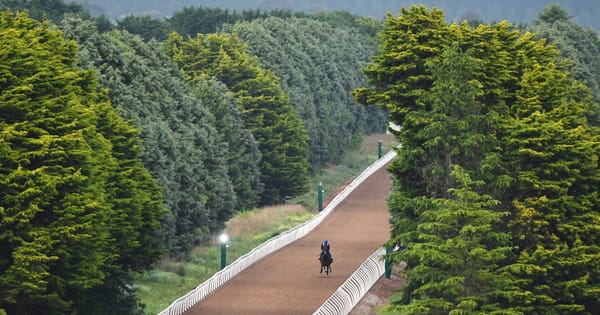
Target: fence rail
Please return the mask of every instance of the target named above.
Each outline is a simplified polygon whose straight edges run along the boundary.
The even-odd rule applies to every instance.
[[[396,156],[395,150],[392,150],[368,167],[357,177],[341,192],[316,216],[304,223],[267,241],[239,258],[188,293],[176,300],[169,306],[159,313],[159,315],[178,315],[182,314],[206,297],[232,278],[259,260],[307,234],[323,221],[324,218],[367,178],[389,162]]]
[[[385,263],[382,257],[385,253],[385,249],[381,248],[376,251],[350,276],[322,306],[313,313],[313,315],[337,315],[348,314],[366,293],[385,272]]]

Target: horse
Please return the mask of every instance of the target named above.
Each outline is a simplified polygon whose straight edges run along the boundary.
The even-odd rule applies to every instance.
[[[329,252],[328,248],[324,248],[321,253],[319,259],[321,263],[321,267],[320,272],[321,274],[323,271],[324,268],[327,276],[332,270],[331,265],[333,261],[333,259],[330,252]]]

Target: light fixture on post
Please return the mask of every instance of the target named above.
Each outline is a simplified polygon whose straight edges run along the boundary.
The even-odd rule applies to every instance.
[[[224,233],[220,235],[219,238],[221,245],[221,269],[224,269],[226,265],[226,251],[228,239],[228,235]]]

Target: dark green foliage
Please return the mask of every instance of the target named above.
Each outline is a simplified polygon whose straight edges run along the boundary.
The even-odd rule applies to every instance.
[[[243,114],[233,96],[222,83],[214,80],[199,80],[193,88],[196,96],[215,116],[217,129],[221,135],[223,144],[228,146],[228,174],[233,186],[236,198],[236,205],[234,210],[239,211],[252,209],[257,205],[264,186],[260,179],[260,168],[261,154],[258,148],[258,144],[249,130],[244,128]],[[227,219],[224,216],[221,220]]]
[[[156,183],[141,165],[137,130],[125,122],[111,106],[105,95],[97,92],[98,85],[93,72],[75,69],[77,46],[73,41],[65,41],[59,32],[48,30],[48,25],[36,22],[23,14],[1,13],[0,18],[0,80],[1,84],[0,107],[0,187],[3,197],[0,201],[0,307],[12,314],[127,313],[136,306],[128,287],[131,272],[144,270],[157,260],[161,252],[155,233],[159,226],[159,217],[163,210],[161,193]],[[108,292],[105,299],[99,299],[98,292]]]
[[[564,57],[570,59],[573,63],[570,69],[576,79],[585,83],[590,89],[596,100],[596,103],[600,103],[600,41],[597,31],[589,29],[585,29],[572,21],[572,18],[565,9],[554,4],[547,7],[544,11],[540,13],[539,18],[531,23],[529,30],[537,34],[538,36],[546,38],[560,50]],[[600,125],[600,108],[596,107],[591,109],[589,117],[591,123],[597,126]]]
[[[91,10],[98,11],[98,8],[103,8],[105,13],[111,13],[113,18],[143,12],[152,12],[157,16],[171,16],[177,11],[186,6],[218,7],[232,11],[251,10],[267,10],[292,11],[294,15],[300,12],[307,14],[318,14],[339,11],[344,11],[363,16],[370,16],[379,19],[384,18],[387,11],[395,12],[402,7],[408,7],[412,5],[424,5],[428,7],[435,7],[443,10],[450,21],[462,21],[466,18],[470,20],[482,20],[486,23],[508,20],[517,23],[527,23],[536,18],[537,14],[546,6],[555,3],[568,8],[578,23],[587,27],[593,27],[600,31],[600,22],[597,18],[600,8],[595,0],[539,0],[533,1],[511,0],[498,1],[464,0],[399,0],[359,1],[337,0],[237,0],[182,0],[162,1],[130,0],[126,2],[119,0],[78,0]]]
[[[117,21],[117,27],[122,30],[126,30],[130,33],[139,35],[146,41],[153,39],[160,41],[165,40],[168,36],[170,29],[168,23],[159,19],[155,19],[147,15],[140,16],[129,15]]]
[[[184,7],[181,11],[177,11],[168,21],[174,31],[184,36],[189,36],[193,37],[200,33],[202,34],[215,33],[223,24],[235,22],[238,18],[225,9],[216,8],[194,7]]]
[[[217,34],[199,35],[185,42],[178,34],[172,34],[165,44],[166,51],[172,56],[184,73],[188,82],[193,85],[207,76],[213,77],[226,85],[229,90],[233,92],[243,114],[244,126],[250,130],[258,143],[262,158],[260,164],[261,180],[264,184],[264,190],[260,200],[260,204],[271,204],[281,202],[306,191],[308,182],[308,167],[307,134],[302,122],[291,105],[288,98],[281,89],[278,78],[270,71],[261,69],[256,58],[248,55],[246,45],[235,36]]]
[[[306,126],[309,136],[310,161],[313,170],[318,170],[322,166],[338,162],[354,140],[366,133],[381,132],[386,129],[387,112],[373,106],[369,107],[360,106],[351,98],[350,91],[365,83],[365,77],[360,70],[371,52],[370,38],[360,34],[349,28],[335,28],[325,23],[308,18],[294,18],[284,19],[271,17],[263,20],[237,23],[232,29],[233,33],[246,41],[249,46],[249,52],[258,57],[263,67],[271,69],[281,78],[282,89],[290,95],[290,100]]]
[[[63,0],[4,0],[0,2],[0,9],[5,10],[10,8],[13,12],[22,11],[26,11],[30,17],[41,21],[47,19],[55,23],[61,22],[65,14],[70,13],[76,14],[88,18],[90,17],[89,13],[80,5],[76,3],[67,3]]]
[[[102,33],[107,32],[112,30],[116,27],[115,26],[105,15],[101,15],[101,16],[96,17],[93,19],[95,24],[98,31],[98,32]]]
[[[194,96],[193,92],[184,81],[175,64],[163,54],[157,42],[146,43],[136,36],[118,31],[102,34],[93,32],[93,24],[79,20],[65,20],[62,26],[68,36],[81,41],[80,62],[84,68],[97,69],[101,85],[110,89],[110,97],[112,102],[126,118],[131,119],[141,130],[144,163],[164,189],[165,202],[170,211],[169,215],[163,218],[161,239],[173,255],[185,256],[201,237],[206,237],[210,231],[218,228],[222,222],[230,217],[235,210],[236,197],[227,172],[227,147],[217,132],[213,115]]]

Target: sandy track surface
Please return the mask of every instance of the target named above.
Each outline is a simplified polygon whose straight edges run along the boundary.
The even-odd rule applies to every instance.
[[[391,182],[387,168],[383,167],[367,179],[357,188],[317,227],[311,233],[257,262],[233,278],[220,288],[190,309],[186,314],[227,315],[300,315],[311,314],[376,250],[389,238],[389,215],[385,201],[390,192]],[[320,265],[318,260],[320,242],[327,238],[331,244],[331,251],[334,256],[333,271],[329,276],[319,273]]]

